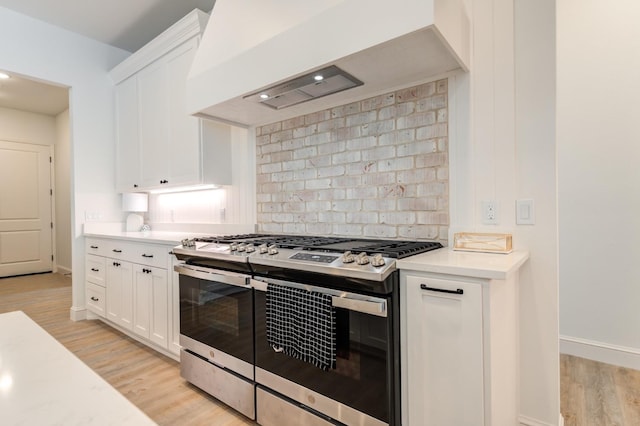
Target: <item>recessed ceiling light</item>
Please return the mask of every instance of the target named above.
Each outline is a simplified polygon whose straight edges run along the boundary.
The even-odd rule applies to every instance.
[[[0,79],[8,79],[11,77],[8,74],[1,72],[0,73]]]
[[[268,99],[269,97],[269,95],[265,94],[261,94],[260,97],[262,99]]]
[[[319,74],[317,75],[315,75],[314,78],[316,81],[320,81],[323,80],[323,76]]]

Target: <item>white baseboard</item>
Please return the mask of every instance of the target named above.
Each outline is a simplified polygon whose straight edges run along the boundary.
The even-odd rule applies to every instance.
[[[71,275],[72,271],[70,268],[68,268],[58,265],[56,265],[55,270],[56,273],[63,275]]]
[[[518,419],[521,426],[557,426],[550,423],[544,422],[537,419],[536,419],[522,415],[520,415]],[[562,418],[561,414],[559,418]]]
[[[560,353],[576,356],[596,361],[633,369],[640,370],[640,349],[618,346],[596,341],[566,336],[560,336]]]
[[[81,308],[73,307],[73,305],[70,309],[70,319],[73,321],[79,321],[87,319],[87,311],[85,308]]]

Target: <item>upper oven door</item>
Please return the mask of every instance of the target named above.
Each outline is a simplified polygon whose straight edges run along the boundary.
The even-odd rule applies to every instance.
[[[201,353],[204,345],[251,364],[254,360],[253,349],[253,292],[249,276],[225,271],[194,267],[190,265],[179,265],[174,268],[179,274],[180,326],[181,344],[190,350],[208,359],[214,363],[218,362],[213,353]]]

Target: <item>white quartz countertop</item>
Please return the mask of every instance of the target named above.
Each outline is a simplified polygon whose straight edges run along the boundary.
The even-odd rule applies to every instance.
[[[181,240],[185,238],[192,238],[196,236],[204,236],[204,234],[198,234],[182,232],[170,232],[156,231],[136,232],[114,231],[107,231],[103,232],[85,232],[84,237],[93,237],[117,239],[143,242],[170,245],[174,246],[180,244]]]
[[[529,259],[529,251],[517,251],[507,254],[455,251],[449,248],[440,249],[398,260],[396,265],[399,269],[455,275],[491,279],[506,279],[509,274],[516,271]]]
[[[63,425],[67,426],[74,425],[155,425],[153,421],[37,324],[21,311],[0,314],[0,423],[6,425]]]

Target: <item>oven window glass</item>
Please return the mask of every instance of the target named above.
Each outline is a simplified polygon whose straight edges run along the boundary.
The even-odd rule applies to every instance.
[[[388,386],[389,368],[387,355],[389,344],[389,323],[388,318],[371,315],[339,308],[336,312],[336,337],[337,351],[336,368],[324,371],[311,364],[274,351],[268,344],[266,334],[266,293],[258,290],[255,294],[256,300],[256,366],[315,391],[385,422],[389,422],[389,393]]]
[[[253,298],[251,289],[226,284],[187,276],[179,275],[180,297],[180,333],[202,343],[248,362],[253,363]]]

